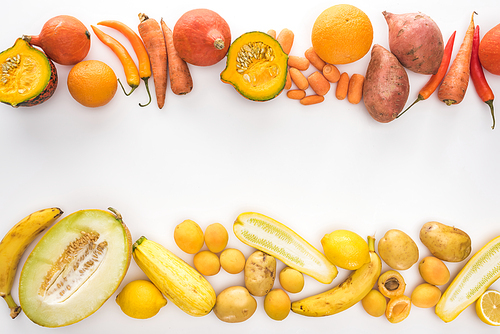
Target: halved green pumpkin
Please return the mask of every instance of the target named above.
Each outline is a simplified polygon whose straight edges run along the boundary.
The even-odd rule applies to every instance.
[[[220,75],[221,80],[234,86],[239,93],[250,100],[259,101],[266,101],[272,99],[281,93],[285,86],[287,71],[288,56],[282,49],[278,41],[266,33],[254,31],[246,33],[237,38],[231,45],[227,54],[226,67]]]
[[[18,38],[15,43],[14,46],[0,53],[0,102],[6,103],[14,107],[21,106],[32,106],[37,105],[45,101],[53,95],[57,86],[57,72],[53,63],[47,57],[44,53],[28,44],[25,40]]]
[[[19,286],[19,296],[22,309],[28,318],[39,325],[47,327],[60,327],[75,323],[94,313],[118,288],[128,269],[131,258],[131,237],[119,214],[100,210],[81,210],[70,215],[58,222],[42,237],[29,256],[22,269]]]

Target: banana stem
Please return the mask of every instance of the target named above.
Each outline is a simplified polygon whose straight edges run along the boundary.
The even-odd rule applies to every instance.
[[[368,243],[369,251],[374,252],[375,250],[375,238],[371,236],[368,236]]]
[[[20,313],[21,311],[21,307],[17,305],[13,298],[11,294],[8,294],[4,296],[3,297],[7,303],[9,308],[11,309],[10,315],[12,319],[16,318]]]

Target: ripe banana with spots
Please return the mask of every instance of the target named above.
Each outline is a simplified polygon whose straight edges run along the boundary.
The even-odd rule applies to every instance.
[[[336,314],[347,309],[363,299],[374,286],[380,276],[382,265],[380,258],[375,252],[375,239],[372,237],[368,237],[368,242],[370,253],[370,262],[364,265],[360,268],[352,272],[343,282],[331,289],[322,293],[315,295],[293,302],[291,307],[293,312],[307,316],[318,317]]]
[[[0,296],[5,299],[11,311],[10,316],[14,319],[20,313],[21,309],[12,298],[11,291],[19,262],[25,250],[38,235],[49,227],[63,212],[58,208],[47,208],[35,212],[29,215],[20,221],[8,232],[0,243]]]

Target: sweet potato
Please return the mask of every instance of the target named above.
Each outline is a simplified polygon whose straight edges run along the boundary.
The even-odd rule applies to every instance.
[[[368,65],[363,88],[363,98],[365,106],[372,117],[377,121],[383,123],[387,123],[395,119],[403,109],[408,98],[409,92],[409,81],[407,73],[405,69],[391,52],[378,44],[374,44],[372,48],[370,61]]]
[[[398,59],[403,66],[414,72],[422,74],[435,74],[440,66],[444,52],[444,44],[442,34],[436,23],[428,16],[422,13],[392,14],[384,10],[383,14],[388,25],[389,33],[389,49]]]

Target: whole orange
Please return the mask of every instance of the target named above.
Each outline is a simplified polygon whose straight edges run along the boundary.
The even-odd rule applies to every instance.
[[[354,6],[346,4],[339,4],[331,7],[323,11],[317,18],[313,26],[312,33],[312,45],[315,51],[321,59],[327,63],[334,64],[345,64],[354,62],[360,59],[370,50],[373,39],[373,28],[370,20],[366,14],[358,8]]]
[[[95,60],[88,60],[77,63],[70,71],[68,75],[67,83],[70,94],[75,100],[84,106],[93,108],[103,106],[109,102],[115,95],[117,88],[117,78],[111,67],[101,61]]]

